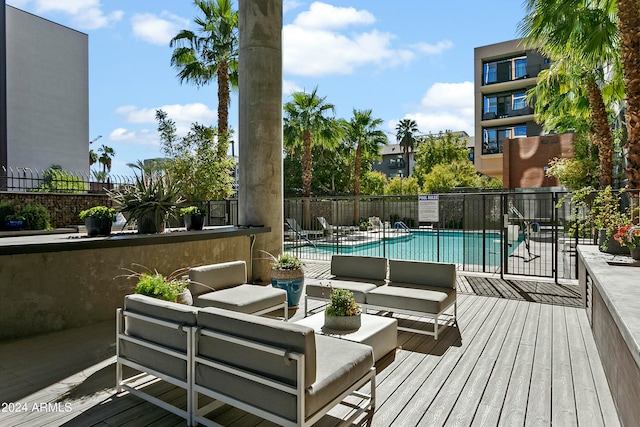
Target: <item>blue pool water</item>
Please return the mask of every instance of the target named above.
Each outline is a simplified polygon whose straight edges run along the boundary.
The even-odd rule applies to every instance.
[[[318,244],[316,248],[309,246],[294,249],[293,252],[300,256],[307,255],[311,258],[325,258],[335,253],[368,256],[381,256],[393,259],[413,260],[494,266],[500,266],[501,246],[500,234],[495,232],[484,233],[478,232],[417,230],[406,236],[389,238],[350,245],[324,245]],[[515,242],[508,249],[510,255],[520,242]]]

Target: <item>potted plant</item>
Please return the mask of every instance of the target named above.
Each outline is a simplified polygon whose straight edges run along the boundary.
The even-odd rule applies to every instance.
[[[288,253],[284,253],[276,257],[265,251],[261,251],[267,254],[272,263],[271,278],[271,283],[273,287],[283,289],[287,291],[287,299],[289,307],[297,307],[299,303],[304,286],[304,274],[303,270],[304,262],[294,255]]]
[[[0,202],[0,230],[6,230],[6,224],[5,222],[8,216],[16,214],[16,210],[14,204],[9,202]]]
[[[623,247],[628,248],[632,257],[636,260],[640,260],[640,227],[630,224],[618,228],[617,232],[613,236],[616,241]]]
[[[4,223],[5,229],[9,231],[19,231],[23,229],[25,225],[25,217],[21,215],[11,214],[5,216]]]
[[[194,206],[188,206],[180,209],[180,213],[184,219],[185,228],[188,230],[202,230],[204,225],[204,220],[207,213],[206,209],[204,207]]]
[[[330,292],[330,302],[325,310],[325,320],[324,327],[328,329],[341,330],[355,330],[360,328],[361,324],[361,309],[360,305],[356,303],[352,292],[344,289],[334,288],[329,284]]]
[[[137,225],[138,234],[163,233],[165,221],[170,214],[175,214],[175,209],[184,201],[180,194],[181,188],[181,182],[174,179],[168,171],[155,170],[150,166],[139,161],[134,165],[130,165],[134,170],[134,183],[123,185],[117,189],[107,191],[118,210],[127,216],[127,224],[135,220]]]
[[[116,213],[115,209],[104,206],[94,206],[94,207],[81,211],[79,215],[80,219],[84,220],[86,229],[87,235],[91,237],[100,236],[107,236],[111,234],[112,223],[116,220]]]
[[[168,301],[181,303],[189,305],[193,305],[193,299],[189,287],[190,280],[184,274],[188,271],[190,267],[183,268],[176,270],[167,276],[165,276],[156,270],[152,270],[138,264],[133,265],[140,267],[145,271],[140,272],[132,269],[123,268],[131,274],[124,275],[128,279],[138,279],[135,289],[135,293],[161,299]]]

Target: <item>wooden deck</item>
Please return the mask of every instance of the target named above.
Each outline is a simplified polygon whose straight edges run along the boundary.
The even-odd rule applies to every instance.
[[[379,361],[377,367],[376,412],[369,424],[375,426],[439,426],[498,425],[619,426],[618,418],[584,311],[577,307],[572,288],[542,282],[502,281],[498,279],[462,276],[460,284],[457,327],[447,328],[439,340],[405,332],[398,333],[398,351]],[[0,401],[4,402],[0,414],[0,425],[5,426],[181,426],[186,424],[180,418],[127,393],[115,394],[114,324],[106,323],[29,338],[0,343]],[[271,424],[235,409],[224,406],[211,416],[222,425],[250,426]],[[174,387],[155,382],[148,387],[165,398],[180,402],[185,399]],[[337,407],[317,425],[334,426],[343,412]],[[327,266],[307,266],[308,276],[323,277]],[[408,318],[402,322],[413,322],[420,319]]]

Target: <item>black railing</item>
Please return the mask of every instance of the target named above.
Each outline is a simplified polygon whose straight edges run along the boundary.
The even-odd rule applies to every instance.
[[[284,200],[285,232],[285,250],[306,259],[329,260],[334,253],[353,254],[415,260],[453,262],[463,271],[544,277],[559,279],[576,279],[576,248],[578,237],[569,235],[568,231],[573,211],[569,202],[557,208],[558,201],[566,193],[550,192],[509,192],[447,193],[437,195],[430,203],[419,200],[419,196],[384,196],[293,198]],[[592,243],[592,239],[582,239],[579,243]],[[325,218],[325,226],[320,222],[319,217]]]
[[[41,170],[29,168],[3,168],[0,169],[0,191],[19,192],[43,192],[80,194],[87,193],[103,193],[120,185],[133,182],[133,177],[109,174],[104,180],[97,180],[92,175],[66,171],[57,169]]]

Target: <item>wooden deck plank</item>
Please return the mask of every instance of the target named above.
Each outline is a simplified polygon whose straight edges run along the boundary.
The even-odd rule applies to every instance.
[[[569,426],[577,425],[577,419],[575,403],[574,388],[571,369],[571,357],[570,357],[565,315],[563,307],[559,306],[553,306],[553,323],[554,347],[552,365],[552,423],[556,425]]]
[[[596,391],[598,395],[598,401],[603,420],[606,426],[619,427],[620,423],[616,409],[606,377],[599,356],[598,352],[585,311],[583,310],[577,310],[576,312],[580,328],[587,353],[588,360]]]
[[[378,405],[378,410],[373,420],[373,425],[388,426],[398,422],[394,420],[407,404],[424,407],[423,403],[415,401],[415,394],[418,387],[432,371],[442,355],[449,352],[458,339],[454,334],[447,334],[437,341],[431,340],[427,343],[425,348],[419,348],[406,355],[403,365],[398,372],[394,374],[390,381],[386,381],[376,387],[376,399],[381,401]],[[486,316],[495,302],[490,299],[482,299],[467,314],[466,318],[460,317],[458,321],[461,336],[467,337],[473,334],[479,327],[478,320]]]
[[[412,416],[407,419],[411,425],[415,419],[416,424],[433,425],[444,425],[469,378],[472,374],[493,333],[501,321],[505,321],[505,312],[509,304],[508,300],[501,299],[502,304],[496,304],[493,308],[492,313],[483,324],[480,330],[462,353],[460,358],[450,371],[440,390],[435,396],[426,411],[412,411]],[[471,402],[467,401],[467,408],[472,408]]]
[[[595,427],[604,426],[604,421],[599,406],[598,398],[586,351],[584,340],[582,334],[578,333],[580,328],[576,310],[567,309],[565,311],[566,322],[568,331],[577,331],[568,334],[569,349],[576,406],[576,412],[578,425],[589,425]]]
[[[537,329],[540,311],[540,304],[533,304],[528,312],[521,338],[517,346],[517,353],[502,409],[498,425],[505,426],[524,425],[529,390],[535,350],[535,343],[537,336]]]
[[[551,420],[551,397],[552,391],[551,386],[553,337],[552,306],[548,305],[542,305],[541,308],[535,347],[534,361],[532,369],[531,381],[526,416],[526,426],[536,426],[549,425]]]
[[[421,419],[429,409],[435,398],[442,390],[445,383],[452,371],[473,343],[479,333],[483,337],[487,325],[491,325],[497,321],[504,307],[506,301],[492,298],[485,306],[488,312],[484,311],[478,314],[483,320],[474,322],[464,332],[461,345],[456,347],[449,347],[446,351],[446,356],[438,359],[431,358],[428,369],[424,371],[421,368],[420,375],[413,376],[408,383],[413,390],[413,396],[410,404],[405,405],[393,422],[398,425],[419,425]]]
[[[510,301],[504,312],[502,317],[493,331],[490,342],[487,345],[468,379],[457,400],[451,403],[452,409],[447,420],[447,425],[466,426],[471,424],[477,408],[489,381],[510,328],[513,323],[518,306],[517,301]]]

